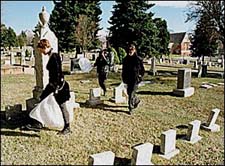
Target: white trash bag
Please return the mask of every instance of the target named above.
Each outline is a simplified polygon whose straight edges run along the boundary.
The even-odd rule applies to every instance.
[[[54,98],[53,93],[52,93],[43,100],[30,112],[29,116],[34,119],[35,119],[41,123],[44,127],[58,129],[62,129],[64,126],[64,121],[63,117],[62,112],[57,102],[56,101],[55,96]]]

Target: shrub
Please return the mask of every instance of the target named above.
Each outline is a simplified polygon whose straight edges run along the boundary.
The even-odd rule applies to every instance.
[[[120,62],[121,65],[122,63],[122,62],[124,58],[127,54],[125,50],[126,49],[124,49],[120,47],[118,49],[118,55]]]

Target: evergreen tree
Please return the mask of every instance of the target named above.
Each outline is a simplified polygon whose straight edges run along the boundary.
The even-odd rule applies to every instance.
[[[18,45],[19,45],[21,49],[23,45],[24,47],[27,43],[27,37],[24,31],[22,31],[20,35],[17,36]]]
[[[50,17],[50,27],[56,35],[58,39],[58,43],[59,51],[70,51],[74,49],[75,47],[75,36],[74,31],[75,33],[76,15],[76,11],[74,3],[76,3],[76,1],[64,0],[63,1],[55,3],[55,5]]]
[[[191,44],[192,56],[197,57],[203,57],[203,62],[204,60],[204,56],[212,56],[215,51],[216,51],[217,47],[217,38],[213,35],[212,35],[215,31],[214,26],[212,21],[210,21],[209,17],[207,17],[204,15],[203,14],[198,22],[195,30],[191,40],[192,46]],[[205,26],[209,27],[206,30]]]
[[[17,38],[15,31],[10,27],[7,29],[3,23],[1,26],[1,30],[2,42],[1,40],[2,46],[6,47],[4,48],[8,47],[10,50],[12,46],[13,47],[14,47],[18,45]]]
[[[89,34],[91,35],[91,39],[90,43],[87,47],[95,47],[100,43],[98,39],[97,38],[97,33],[99,29],[99,20],[100,22],[99,16],[101,13],[100,5],[99,0],[90,1],[86,1],[78,0],[76,1],[64,0],[62,1],[54,1],[55,5],[50,18],[50,27],[55,33],[58,38],[59,42],[59,50],[61,51],[65,51],[63,50],[69,51],[73,50],[76,46],[81,46],[81,43],[78,43],[77,37],[76,35],[78,30],[76,29],[79,24],[80,19],[80,15],[85,15],[91,20],[94,22],[94,26],[91,27],[93,28],[89,28]]]
[[[167,25],[166,21],[161,19],[162,18],[157,18],[155,19],[154,20],[154,21],[159,32],[158,35],[157,40],[158,38],[158,52],[162,55],[169,55],[169,49],[168,47],[169,43],[170,35],[167,29]]]
[[[109,43],[118,50],[119,46],[120,47],[127,49],[128,44],[132,43],[136,45],[138,53],[142,56],[154,56],[159,54],[157,46],[157,40],[158,42],[157,36],[159,33],[155,24],[152,18],[154,14],[149,11],[150,8],[154,6],[154,4],[150,4],[146,1],[130,0],[126,1],[120,0],[116,0],[116,5],[113,6],[114,11],[112,12],[113,14],[109,22],[112,26],[109,28],[110,32]]]

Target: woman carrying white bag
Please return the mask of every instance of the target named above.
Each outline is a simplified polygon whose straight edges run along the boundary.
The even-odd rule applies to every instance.
[[[58,110],[60,108],[64,122],[64,126],[62,131],[59,132],[59,134],[67,134],[71,132],[70,130],[69,115],[68,111],[66,107],[66,102],[69,100],[70,96],[69,84],[64,80],[64,76],[62,72],[62,65],[60,56],[56,53],[51,53],[52,49],[50,44],[48,40],[47,39],[43,39],[39,41],[38,46],[37,46],[39,51],[46,56],[46,55],[50,56],[46,67],[49,72],[49,82],[48,84],[43,91],[40,97],[41,102],[31,111],[30,116],[33,120],[34,121],[30,124],[26,124],[25,128],[30,130],[41,129],[44,125],[44,127],[48,127],[48,125],[59,127],[60,127],[60,114]],[[59,124],[57,124],[56,125],[57,119]],[[58,108],[57,106],[55,103],[58,103]],[[51,114],[56,113],[53,115]],[[54,98],[51,97],[54,96]]]

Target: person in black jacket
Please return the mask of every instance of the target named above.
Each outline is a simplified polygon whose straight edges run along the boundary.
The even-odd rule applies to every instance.
[[[141,82],[145,72],[142,60],[137,54],[136,49],[134,45],[130,45],[127,56],[124,58],[122,66],[122,79],[125,84],[127,84],[128,103],[128,106],[130,113],[137,107],[140,102],[140,101],[136,95],[136,91],[138,87],[138,84]]]
[[[61,59],[60,55],[56,53],[51,53],[52,49],[48,40],[46,39],[42,39],[38,44],[38,49],[42,54],[47,55],[49,56],[49,60],[46,67],[49,72],[49,83],[47,84],[40,97],[40,101],[41,101],[46,98],[49,94],[53,92],[57,103],[58,103],[60,107],[62,112],[65,125],[62,131],[59,132],[59,134],[66,134],[70,132],[70,128],[69,121],[68,113],[65,109],[65,102],[69,100],[70,96],[70,91],[69,84],[64,80],[64,76],[62,70],[62,66]],[[38,122],[36,122],[36,125],[31,126],[30,124],[30,127],[28,123],[27,127],[28,129],[30,128],[31,129],[36,126],[37,127],[38,125],[40,129],[40,123],[37,125]]]
[[[109,63],[106,57],[105,56],[106,52],[105,54],[105,51],[100,51],[95,63],[94,62],[94,67],[97,66],[98,81],[101,88],[103,89],[104,95],[105,96],[107,89],[106,91],[105,81],[107,78],[107,77],[109,70]]]

